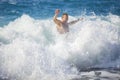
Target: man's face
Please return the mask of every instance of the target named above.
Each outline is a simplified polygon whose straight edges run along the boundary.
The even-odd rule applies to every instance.
[[[67,15],[63,15],[62,18],[62,19],[63,22],[67,22],[68,20],[68,16]]]

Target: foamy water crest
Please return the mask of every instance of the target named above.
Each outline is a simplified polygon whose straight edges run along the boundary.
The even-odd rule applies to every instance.
[[[5,78],[7,78],[13,80],[64,80],[72,78],[72,77],[78,73],[78,69],[81,69],[91,67],[115,67],[120,68],[120,30],[120,19],[118,16],[110,14],[111,15],[105,16],[85,16],[84,20],[79,22],[74,25],[70,26],[70,32],[64,35],[60,35],[57,31],[55,26],[56,26],[52,20],[53,19],[41,20],[36,20],[27,15],[24,15],[14,21],[10,22],[9,24],[5,26],[0,28],[0,77]],[[72,20],[77,19],[74,17],[70,16],[70,20]]]

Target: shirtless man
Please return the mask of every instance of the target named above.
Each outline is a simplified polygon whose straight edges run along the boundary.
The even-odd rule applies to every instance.
[[[56,24],[57,24],[57,29],[60,34],[63,34],[69,32],[69,25],[70,25],[74,24],[80,20],[83,20],[83,18],[79,19],[69,22],[68,21],[68,14],[67,13],[63,13],[62,18],[62,20],[58,20],[57,17],[60,11],[59,9],[56,9],[55,14],[53,19]]]

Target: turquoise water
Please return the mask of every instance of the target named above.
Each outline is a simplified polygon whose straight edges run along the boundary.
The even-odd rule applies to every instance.
[[[11,21],[23,15],[24,14],[30,15],[32,17],[38,19],[42,19],[49,18],[53,17],[54,13],[54,10],[58,8],[59,10],[60,8],[61,12],[65,12],[70,13],[68,14],[74,16],[79,15],[92,15],[93,11],[95,13],[93,14],[100,15],[109,15],[107,14],[111,13],[115,15],[118,15],[119,17],[120,13],[120,0],[57,0],[59,1],[51,0],[44,0],[46,1],[42,0],[1,0],[0,3],[0,24],[1,26],[5,24],[7,24]]]

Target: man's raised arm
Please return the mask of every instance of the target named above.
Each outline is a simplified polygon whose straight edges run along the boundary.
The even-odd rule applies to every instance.
[[[58,25],[62,24],[61,23],[61,21],[57,19],[58,13],[59,15],[60,10],[56,9],[55,14],[53,18],[53,21]]]

